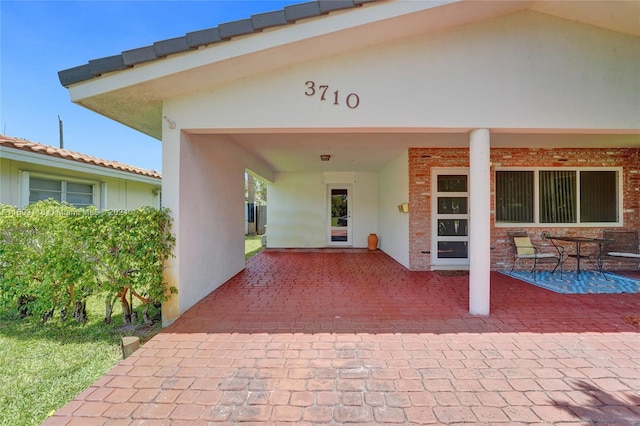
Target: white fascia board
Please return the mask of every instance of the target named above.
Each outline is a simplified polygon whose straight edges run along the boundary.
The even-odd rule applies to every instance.
[[[401,0],[365,5],[354,13],[350,10],[332,12],[331,14],[277,27],[216,43],[190,51],[180,53],[146,63],[140,64],[128,69],[111,73],[76,84],[68,87],[72,102],[159,79],[170,75],[252,54],[298,42],[315,38],[400,17],[406,15],[455,3],[463,2],[463,0],[425,1],[411,1]],[[373,39],[384,38],[386,34],[369,33],[365,39],[342,39],[343,46],[352,44],[365,46],[370,44]],[[396,28],[401,33],[402,28]],[[338,48],[333,45],[332,50]]]
[[[161,186],[161,179],[151,177],[109,168],[101,166],[74,161],[62,158],[52,157],[30,152],[4,147],[0,147],[0,158],[6,158],[12,160],[41,166],[50,167],[101,176],[105,177],[122,179]]]

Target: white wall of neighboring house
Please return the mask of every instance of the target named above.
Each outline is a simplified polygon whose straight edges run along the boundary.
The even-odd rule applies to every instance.
[[[0,158],[0,204],[4,204],[11,205],[13,200],[11,188],[14,185],[13,180],[17,178],[13,177],[10,171],[10,167],[11,161],[5,158]]]
[[[29,156],[32,162],[20,161],[8,158],[0,158],[0,203],[23,208],[28,204],[28,176],[35,176],[48,179],[74,181],[94,184],[95,205],[100,209],[123,210],[130,210],[145,206],[160,207],[161,195],[161,180],[91,165],[83,165],[78,162],[55,159],[56,166],[44,165],[38,162],[52,162],[44,156],[39,154],[33,154]],[[5,149],[5,155],[9,151]]]
[[[161,196],[160,187],[147,184],[140,182],[130,181],[122,179],[105,179],[107,190],[107,209],[111,209],[118,210],[118,209],[129,210],[145,206],[160,207]]]

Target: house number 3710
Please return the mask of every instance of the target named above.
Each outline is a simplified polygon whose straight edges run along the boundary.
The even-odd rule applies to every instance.
[[[316,82],[310,80],[305,82],[306,90],[304,95],[311,97],[319,95],[321,101],[329,100],[333,100],[333,105],[340,105],[342,101],[345,103],[348,108],[353,109],[357,108],[359,106],[360,100],[359,96],[355,93],[349,93],[346,97],[342,98],[340,94],[339,90],[332,91],[328,85],[317,85]]]

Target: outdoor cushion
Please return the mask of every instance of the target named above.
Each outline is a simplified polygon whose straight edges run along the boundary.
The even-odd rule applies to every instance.
[[[557,256],[556,254],[550,253],[538,253],[537,252],[536,257],[541,258],[556,258]]]
[[[553,258],[557,258],[557,256],[552,253],[539,253],[535,254],[530,254],[518,255],[519,258],[528,259],[536,259]]]
[[[610,252],[606,254],[609,256],[621,257],[636,258],[640,259],[640,254],[635,253],[619,252]]]
[[[517,256],[526,256],[535,255],[535,250],[531,242],[530,237],[526,236],[521,237],[514,237],[513,240],[516,246],[517,250]]]

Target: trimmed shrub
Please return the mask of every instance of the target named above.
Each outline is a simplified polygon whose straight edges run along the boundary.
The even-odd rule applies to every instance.
[[[162,277],[163,263],[171,254],[175,241],[171,233],[171,218],[167,209],[143,208],[127,212],[117,211],[98,211],[94,208],[82,209],[52,200],[37,202],[22,210],[9,206],[0,206],[0,306],[19,315],[39,315],[45,322],[58,310],[63,320],[70,311],[78,323],[86,320],[86,297],[104,291],[107,295],[105,321],[110,323],[112,307],[116,299],[121,301],[125,322],[132,322],[133,296],[142,304],[145,322],[150,323],[148,308],[165,300],[175,288],[167,288]]]

